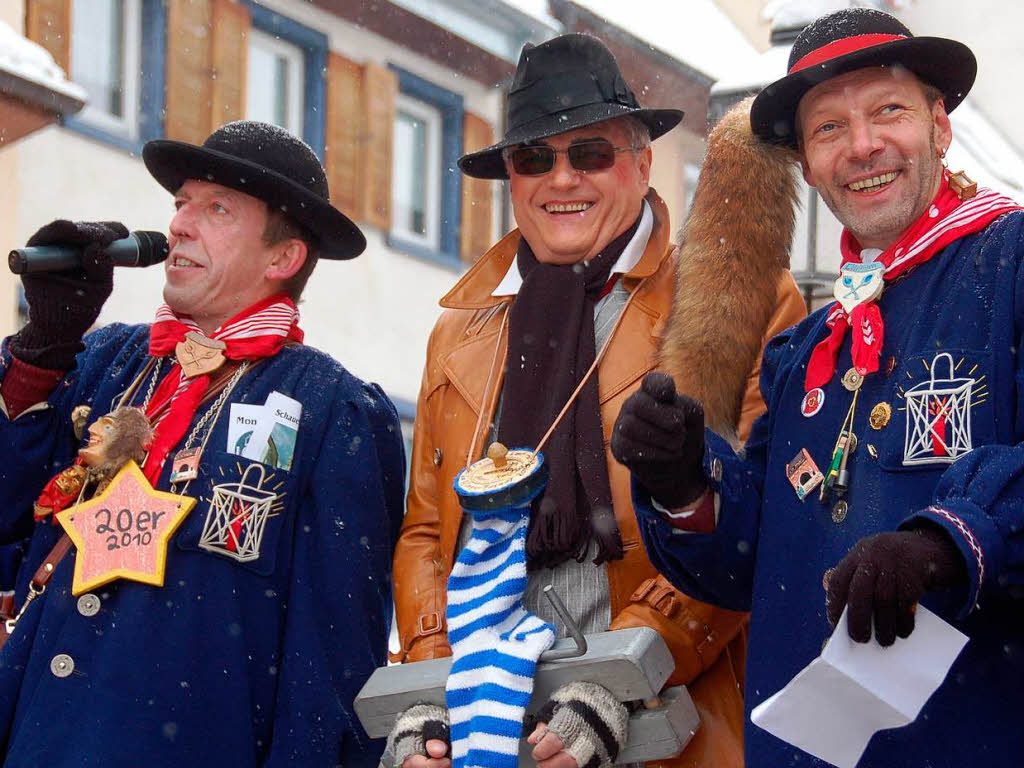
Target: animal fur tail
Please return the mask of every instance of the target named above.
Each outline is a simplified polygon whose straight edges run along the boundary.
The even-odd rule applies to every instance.
[[[762,346],[763,339],[776,305],[777,285],[788,266],[797,202],[796,156],[792,151],[762,142],[751,134],[748,99],[729,112],[710,134],[705,164],[700,174],[689,216],[681,232],[675,294],[662,351],[662,368],[674,377],[678,389],[703,403],[707,427],[737,444],[736,431],[747,381]]]

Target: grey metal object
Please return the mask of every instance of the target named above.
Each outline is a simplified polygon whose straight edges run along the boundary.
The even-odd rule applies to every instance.
[[[617,766],[671,758],[681,753],[695,733],[700,723],[699,715],[685,685],[666,689],[659,695],[659,707],[640,709],[632,714],[629,721],[627,743],[615,762]],[[530,756],[533,746],[524,740],[520,743],[519,768],[532,768],[536,763]],[[395,768],[393,756],[390,752],[385,752],[380,761],[384,768]]]
[[[584,680],[601,684],[621,701],[641,701],[657,696],[674,668],[673,659],[663,639],[652,628],[640,627],[586,635],[587,651],[582,656],[554,661],[542,661],[538,666],[530,708],[536,708],[543,704],[557,688],[571,681]],[[374,738],[388,736],[398,714],[418,701],[444,705],[445,684],[451,665],[449,658],[377,668],[355,699],[355,709],[367,733]],[[554,646],[553,651],[576,648],[575,640],[562,640]]]
[[[551,604],[556,613],[563,622],[571,638],[576,644],[576,648],[554,647],[541,654],[539,662],[560,660],[582,656],[587,652],[587,640],[562,600],[554,590],[553,585],[549,584],[543,588],[543,593]]]

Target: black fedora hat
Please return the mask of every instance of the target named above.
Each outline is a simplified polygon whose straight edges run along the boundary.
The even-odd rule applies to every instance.
[[[479,178],[508,179],[502,156],[503,148],[555,135],[603,121],[627,115],[635,117],[648,127],[652,140],[669,131],[681,121],[684,112],[673,109],[643,109],[627,84],[611,51],[598,38],[580,34],[566,34],[536,46],[527,43],[522,50],[508,98],[508,127],[503,140],[487,148],[461,157],[458,165],[465,174]]]
[[[764,88],[756,97],[751,108],[752,132],[764,140],[796,147],[795,117],[800,100],[814,86],[840,74],[867,67],[900,65],[914,73],[923,81],[943,91],[946,112],[951,112],[966,96],[974,82],[977,66],[975,57],[967,46],[954,40],[934,37],[914,37],[907,27],[889,14],[869,8],[848,8],[821,17],[806,27],[794,42],[789,58],[787,75]]]
[[[273,209],[277,209],[317,238],[321,257],[329,259],[352,259],[366,248],[366,239],[354,223],[330,204],[326,175],[316,155],[308,145],[285,130],[274,125],[253,121],[237,121],[220,127],[200,146],[169,140],[148,141],[143,148],[143,159],[151,175],[167,190],[174,193],[189,179],[208,181],[241,191],[265,202]]]

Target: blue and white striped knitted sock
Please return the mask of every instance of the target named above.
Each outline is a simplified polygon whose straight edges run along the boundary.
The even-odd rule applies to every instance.
[[[555,642],[555,627],[523,609],[522,598],[527,582],[525,541],[530,512],[528,506],[472,512],[472,534],[448,578],[447,634],[453,653],[453,664],[445,689],[451,729],[451,754],[455,768],[516,768],[525,710],[532,696],[537,659]]]

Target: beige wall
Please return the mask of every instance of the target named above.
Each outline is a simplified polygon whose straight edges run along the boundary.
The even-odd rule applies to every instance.
[[[763,52],[769,48],[769,42],[770,28],[768,23],[761,20],[761,12],[765,0],[716,0],[716,4],[729,18],[759,52]]]
[[[16,184],[5,183],[0,185],[0,255],[5,255],[10,248],[18,244],[16,238],[19,209],[19,196]],[[16,297],[17,279],[6,269],[0,265],[0,337],[6,336],[15,330],[17,314],[16,307]],[[24,9],[23,0],[0,0],[0,20],[9,25],[16,32],[24,34]],[[13,145],[0,150],[0,179],[15,179],[18,173],[20,157],[19,145]]]

